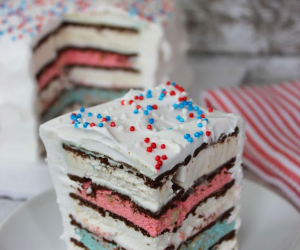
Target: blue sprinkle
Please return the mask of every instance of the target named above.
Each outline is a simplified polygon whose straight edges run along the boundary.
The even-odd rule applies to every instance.
[[[188,109],[188,110],[193,111],[193,106],[189,106]]]
[[[140,97],[144,95],[143,94],[139,94]]]
[[[77,129],[78,127],[78,123],[75,122],[74,125]]]
[[[99,123],[98,125],[99,127],[103,127],[103,123]]]
[[[193,142],[193,138],[191,137],[190,137],[186,140],[191,143]]]
[[[197,107],[196,105],[194,108],[195,111],[198,111],[199,109],[198,105]]]
[[[103,117],[102,116],[101,114],[97,114],[97,118],[99,119]]]
[[[132,112],[135,114],[138,114],[138,109],[136,109]]]
[[[170,130],[172,130],[172,128],[167,128]]]
[[[198,127],[202,128],[200,127],[203,127],[203,125],[204,124],[200,123],[199,122]]]
[[[204,111],[200,110],[198,112],[199,115],[203,114],[203,112]]]
[[[153,110],[152,106],[150,105],[149,105],[147,106],[147,110],[151,110],[149,111]]]
[[[5,33],[3,31],[0,31],[0,36],[1,36]]]
[[[149,114],[148,110],[145,110],[144,113],[144,115],[148,115]]]
[[[111,119],[110,116],[107,116],[105,117],[107,121],[111,121],[109,120]]]
[[[71,114],[71,118],[72,120],[76,120],[77,118],[78,117],[74,114]]]
[[[177,84],[174,82],[170,85],[175,86]]]
[[[201,119],[201,116],[197,116],[197,119]]]
[[[182,103],[184,106],[188,105],[187,101],[183,101]]]
[[[181,122],[184,122],[184,119],[182,118],[181,117],[179,121]]]
[[[86,127],[90,124],[87,122],[86,121],[83,125],[84,128],[88,128]]]
[[[197,138],[201,137],[200,136],[200,133],[197,132],[193,135]]]
[[[148,94],[151,94],[152,92],[149,88],[147,91]]]
[[[199,132],[200,136],[203,136],[203,131],[201,131]]]
[[[207,121],[207,124],[209,122],[207,118],[204,118],[203,121]]]
[[[90,111],[88,114],[88,117],[91,117],[93,115]]]
[[[190,133],[189,135],[188,133],[184,135],[184,139],[188,139],[190,137]]]
[[[180,120],[181,117],[178,115],[176,117],[177,120]]]
[[[179,108],[183,108],[185,106],[182,104],[183,103],[179,104]]]
[[[154,119],[152,118],[150,118],[149,121],[150,124],[153,124],[154,123]]]
[[[77,114],[77,118],[81,118],[83,116],[81,114]]]
[[[165,95],[166,94],[162,93],[161,92],[160,97],[165,97]]]
[[[162,89],[162,92],[166,91],[166,89]]]
[[[159,97],[158,100],[161,101],[163,100],[163,97]]]
[[[151,94],[147,94],[146,98],[147,97],[148,98],[152,98],[152,95]]]
[[[192,105],[194,103],[192,101],[188,101],[187,103],[188,105]]]
[[[80,110],[80,112],[84,112],[85,111],[84,107],[81,107]]]
[[[179,107],[177,106],[179,105],[175,104],[173,105],[174,109],[177,109]]]

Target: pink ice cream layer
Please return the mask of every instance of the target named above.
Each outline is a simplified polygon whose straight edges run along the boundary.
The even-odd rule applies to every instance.
[[[124,55],[117,54],[110,52],[99,51],[89,50],[84,50],[70,49],[61,53],[60,55],[50,67],[46,69],[38,79],[39,85],[39,89],[43,89],[49,82],[52,79],[57,76],[60,76],[63,72],[63,67],[68,65],[75,64],[91,66],[99,67],[118,68],[132,68],[133,66],[132,62],[128,56]]]
[[[197,204],[211,194],[221,188],[232,180],[231,175],[227,169],[223,169],[222,172],[214,177],[211,182],[200,185],[194,191],[185,201],[174,201],[175,207],[171,208],[158,219],[153,218],[142,212],[137,210],[132,202],[127,200],[123,200],[116,194],[112,194],[114,191],[104,190],[97,190],[95,196],[90,196],[86,194],[86,190],[91,186],[91,182],[84,183],[82,191],[77,193],[78,195],[90,202],[102,208],[125,218],[141,228],[142,228],[148,232],[150,236],[155,237],[160,234],[167,228],[170,232],[176,227],[181,226],[186,216],[193,208]]]

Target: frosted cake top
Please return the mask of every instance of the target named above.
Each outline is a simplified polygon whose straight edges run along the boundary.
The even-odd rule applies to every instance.
[[[222,134],[229,134],[234,132],[237,127],[241,127],[243,121],[240,116],[200,107],[193,102],[183,88],[176,84],[170,82],[144,91],[138,90],[131,90],[122,98],[87,109],[83,108],[73,113],[62,116],[42,125],[41,130],[42,138],[45,131],[48,136],[53,136],[70,145],[110,156],[112,159],[130,164],[144,174],[154,179],[161,174],[171,169],[177,164],[184,161],[188,155],[193,156],[195,150],[205,143],[216,142]]]

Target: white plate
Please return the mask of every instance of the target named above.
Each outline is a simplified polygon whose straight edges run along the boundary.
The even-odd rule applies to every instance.
[[[282,249],[292,250],[285,245],[290,242],[291,234],[294,235],[299,230],[300,220],[300,216],[296,210],[288,203],[280,197],[266,189],[249,181],[244,180],[244,190],[242,194],[242,209],[241,213],[242,219],[242,227],[238,236],[241,250],[284,250]],[[50,190],[36,197],[28,202],[14,213],[2,226],[0,230],[0,250],[66,250],[64,243],[58,238],[62,232],[61,219],[56,202],[54,190]]]

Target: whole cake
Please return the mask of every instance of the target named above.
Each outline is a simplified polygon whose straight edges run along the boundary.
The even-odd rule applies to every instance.
[[[180,81],[184,75],[177,74],[179,68],[187,68],[184,63],[185,47],[183,29],[179,12],[174,10],[173,0],[153,1],[125,0],[68,0],[64,1],[58,0],[8,0],[0,2],[0,115],[6,117],[5,121],[0,119],[0,140],[6,142],[0,146],[0,160],[16,160],[15,154],[23,161],[34,162],[39,158],[37,129],[40,124],[83,105],[91,106],[106,102],[122,96],[132,87],[142,89],[153,86],[157,82],[164,81],[170,77]]]
[[[64,232],[62,237],[70,249],[102,250],[107,249],[154,250],[170,250],[181,249],[202,250],[215,249],[230,250],[237,249],[236,233],[240,224],[238,204],[242,174],[242,152],[245,138],[244,123],[243,119],[237,115],[199,107],[190,100],[184,88],[174,83],[167,83],[144,91],[138,90],[131,90],[122,98],[87,109],[82,108],[75,112],[59,117],[40,126],[40,135],[46,147],[49,164],[63,218]]]

